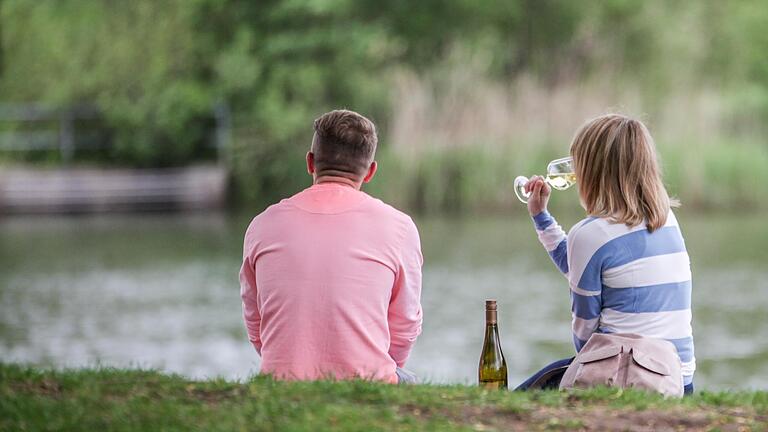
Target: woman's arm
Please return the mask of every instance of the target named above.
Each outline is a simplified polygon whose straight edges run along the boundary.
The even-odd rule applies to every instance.
[[[567,241],[567,237],[565,232],[552,216],[547,212],[547,206],[551,191],[550,186],[546,184],[541,176],[533,176],[525,186],[526,190],[529,194],[528,207],[529,213],[533,219],[537,232],[540,241],[560,271],[567,276],[568,272]]]
[[[566,233],[552,216],[545,210],[533,217],[534,222],[539,240],[559,270],[567,277],[569,270],[568,264],[567,239]]]
[[[589,251],[583,238],[579,239],[579,229],[583,224],[575,226],[567,236],[561,227],[546,209],[551,189],[540,176],[533,176],[526,186],[526,190],[530,195],[528,203],[529,213],[534,221],[539,239],[558,268],[569,280],[571,299],[573,342],[578,352],[589,338],[599,327],[600,314],[602,307],[602,264],[597,257],[587,255],[593,253]],[[569,262],[587,263],[574,269],[570,267]]]

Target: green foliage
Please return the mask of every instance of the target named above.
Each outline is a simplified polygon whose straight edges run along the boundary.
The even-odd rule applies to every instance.
[[[679,143],[675,146],[666,146],[661,149],[665,179],[670,188],[670,193],[681,198],[684,207],[711,208],[722,207],[736,209],[768,209],[768,188],[764,187],[768,182],[768,149],[759,143],[741,142],[723,142],[713,143],[699,142],[697,143]],[[695,147],[697,151],[689,151]]]
[[[667,399],[641,392],[610,389],[596,389],[571,393],[551,392],[512,392],[486,391],[476,387],[435,385],[397,386],[363,381],[335,382],[328,381],[282,383],[265,376],[256,376],[245,382],[232,382],[221,379],[194,381],[149,370],[100,369],[49,371],[14,365],[0,365],[0,430],[114,430],[118,431],[171,430],[266,430],[476,430],[541,430],[583,428],[590,430],[622,430],[644,425],[651,417],[657,427],[675,430],[680,428],[709,429],[713,427],[749,427],[759,430],[767,426],[768,395],[764,392],[715,393],[705,392],[681,400]]]
[[[732,5],[719,2],[678,3],[661,0],[644,1],[498,0],[478,2],[467,0],[382,1],[366,0],[272,0],[245,2],[234,0],[140,0],[125,2],[74,0],[51,1],[1,0],[0,5],[0,102],[39,102],[61,106],[88,102],[99,106],[115,145],[98,159],[130,166],[180,165],[212,157],[210,148],[213,106],[224,101],[234,114],[234,141],[227,154],[237,189],[247,202],[269,203],[307,184],[300,173],[314,118],[332,108],[345,107],[365,113],[380,126],[383,156],[402,165],[388,168],[398,176],[380,175],[397,186],[384,195],[408,194],[397,200],[424,210],[451,211],[509,204],[507,192],[485,190],[510,177],[502,163],[521,155],[495,154],[476,149],[425,152],[418,161],[389,150],[387,133],[393,114],[391,77],[401,69],[440,76],[439,64],[459,51],[483,60],[482,77],[504,83],[526,74],[551,87],[567,79],[574,82],[596,79],[606,88],[620,87],[627,81],[637,85],[647,108],[663,107],[669,91],[685,81],[692,89],[701,83],[722,88],[730,109],[721,121],[736,140],[746,131],[764,132],[768,111],[767,8],[762,0],[744,0]],[[701,185],[690,185],[685,174],[677,174],[682,198]],[[731,158],[732,167],[702,165],[703,174],[735,169],[739,162]],[[707,200],[693,192],[688,201]],[[743,180],[728,180],[744,190]],[[56,160],[43,154],[32,159]],[[740,149],[738,159],[751,151]]]
[[[94,103],[103,111],[107,124],[115,133],[114,159],[137,165],[164,165],[189,161],[203,151],[204,117],[209,116],[215,94],[207,81],[200,77],[208,55],[197,41],[189,20],[192,11],[184,1],[155,2],[119,2],[115,3],[76,1],[38,3],[21,1],[7,1],[2,4],[2,22],[5,62],[0,88],[6,101],[41,102],[63,106],[80,103]]]

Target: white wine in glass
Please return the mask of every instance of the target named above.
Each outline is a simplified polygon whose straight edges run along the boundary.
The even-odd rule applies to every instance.
[[[543,180],[553,188],[559,190],[565,190],[576,184],[576,177],[573,168],[572,157],[566,157],[551,161],[547,167],[547,175]],[[514,181],[514,187],[516,195],[520,201],[527,204],[530,194],[525,191],[525,186],[530,180],[524,176],[517,176]]]

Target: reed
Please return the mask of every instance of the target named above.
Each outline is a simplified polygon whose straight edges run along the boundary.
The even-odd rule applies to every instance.
[[[448,63],[420,75],[403,70],[393,77],[394,99],[389,127],[383,132],[384,145],[379,154],[381,168],[378,180],[369,187],[370,191],[395,204],[412,210],[430,212],[462,212],[506,209],[518,205],[512,192],[512,179],[519,174],[541,174],[549,160],[568,154],[571,135],[587,119],[608,112],[617,111],[637,116],[648,124],[656,140],[668,188],[686,205],[697,209],[724,210],[733,208],[768,209],[768,149],[762,136],[763,127],[754,114],[745,112],[727,88],[683,86],[661,97],[644,96],[639,85],[626,84],[606,70],[587,80],[562,80],[555,84],[541,82],[526,74],[508,82],[490,79],[482,69],[482,60],[470,58],[466,61]],[[571,198],[554,199],[570,206],[576,201]]]

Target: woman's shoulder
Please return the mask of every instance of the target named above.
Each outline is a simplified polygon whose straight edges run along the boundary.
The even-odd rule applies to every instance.
[[[573,226],[568,233],[568,243],[569,255],[573,255],[579,251],[590,255],[609,242],[612,237],[609,232],[608,228],[610,224],[607,219],[593,216],[588,216]]]
[[[645,220],[639,225],[631,226],[617,222],[608,217],[588,216],[573,226],[569,232],[568,237],[570,241],[590,239],[594,241],[608,241],[629,234],[637,232],[647,231]],[[674,227],[679,228],[677,219],[671,209],[668,214],[667,219],[663,227]]]
[[[601,218],[594,216],[587,216],[587,217],[578,222],[574,225],[572,227],[569,232],[569,233],[573,233],[577,232],[587,225],[588,225],[601,220]]]
[[[584,219],[573,226],[569,232],[568,236],[569,242],[586,242],[592,244],[598,244],[610,242],[612,240],[634,232],[646,230],[645,223],[634,226],[627,226],[626,224],[620,223],[608,217],[589,216]]]
[[[601,236],[605,234],[606,228],[610,223],[606,218],[604,218],[593,216],[588,216],[577,223],[570,229],[568,235],[569,239],[579,237],[590,237]]]
[[[670,209],[667,215],[667,219],[665,225],[666,226],[677,226],[679,229],[679,225],[676,217],[672,209]]]

